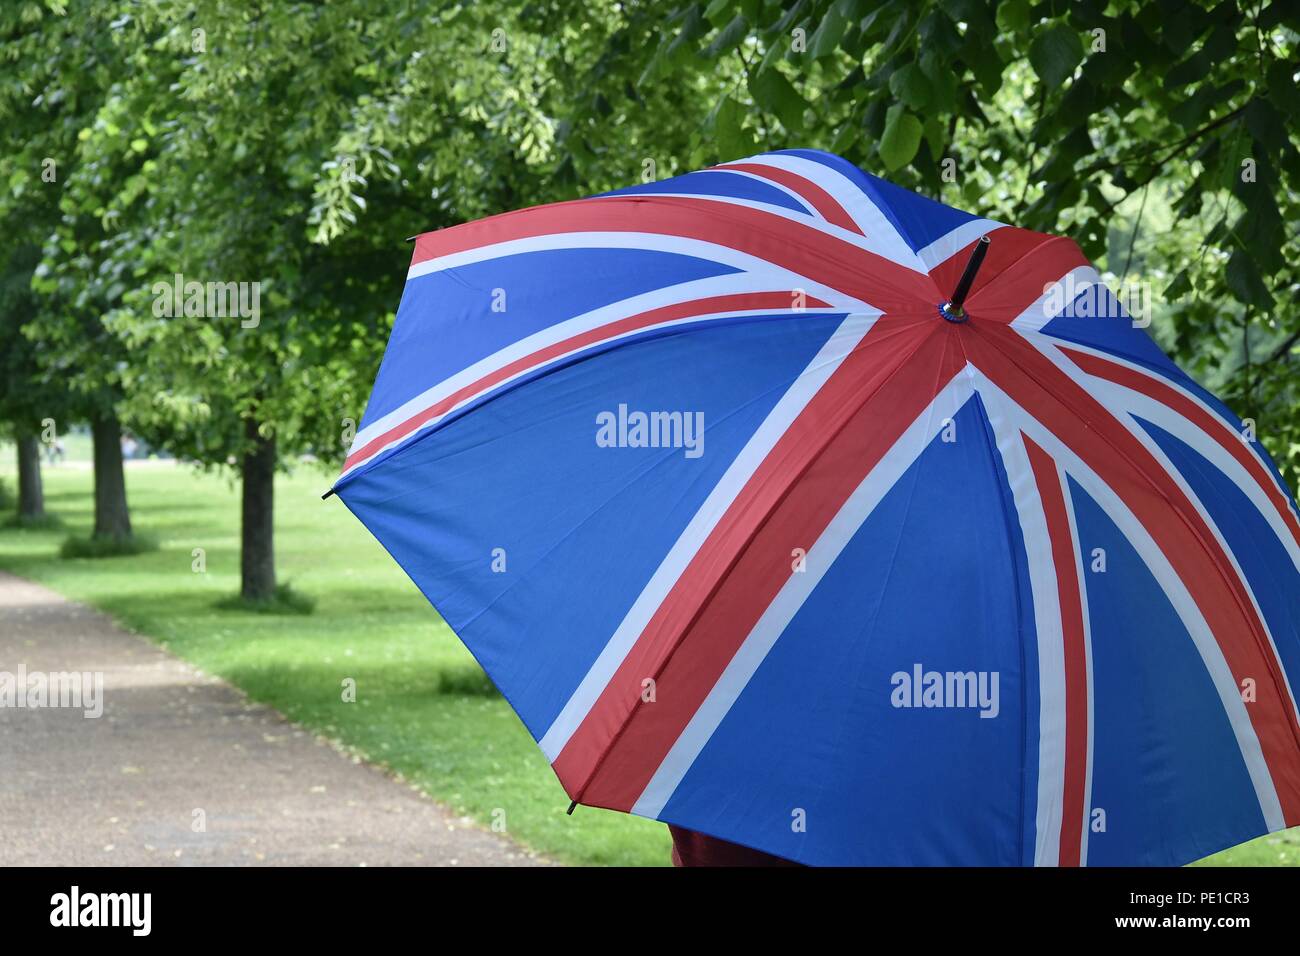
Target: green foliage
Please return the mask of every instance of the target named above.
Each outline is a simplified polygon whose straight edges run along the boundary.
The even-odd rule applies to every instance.
[[[501,698],[500,693],[480,667],[475,665],[440,671],[438,682],[438,693],[470,697]]]

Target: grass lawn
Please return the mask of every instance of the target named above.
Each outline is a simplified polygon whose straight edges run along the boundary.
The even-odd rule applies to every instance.
[[[309,468],[277,481],[277,553],[281,578],[318,601],[313,615],[277,616],[214,608],[238,588],[238,502],[236,486],[226,478],[195,474],[189,467],[149,462],[128,464],[128,485],[136,530],[158,537],[160,551],[104,560],[60,559],[58,549],[67,533],[89,534],[92,518],[91,473],[83,461],[44,470],[47,508],[63,520],[62,530],[0,529],[0,567],[103,609],[127,626],[372,762],[388,767],[457,811],[488,823],[503,812],[507,831],[519,841],[565,862],[581,864],[664,865],[670,856],[666,828],[657,823],[584,807],[566,817],[568,800],[530,736],[466,651],[406,577],[337,499],[318,500],[330,478]],[[1300,828],[1262,838],[1201,861],[1217,865],[1300,865]],[[13,493],[12,448],[0,448],[0,477]],[[342,681],[356,679],[357,703],[342,703]],[[205,550],[206,574],[192,571],[196,547]]]

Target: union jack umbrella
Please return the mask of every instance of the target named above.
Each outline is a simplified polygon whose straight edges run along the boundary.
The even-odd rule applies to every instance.
[[[978,218],[889,184],[828,153],[789,149],[596,197],[517,211],[419,236],[387,352],[336,491],[462,638],[539,743],[572,801],[658,819],[810,864],[1177,865],[1300,821],[1300,521],[1272,461],[1237,417],[1172,363],[1116,302],[1074,242]]]

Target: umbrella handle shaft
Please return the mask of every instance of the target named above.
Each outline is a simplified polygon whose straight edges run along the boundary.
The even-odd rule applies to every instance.
[[[951,306],[960,309],[979,269],[987,253],[990,241],[989,237],[985,234],[976,244],[950,300]]]

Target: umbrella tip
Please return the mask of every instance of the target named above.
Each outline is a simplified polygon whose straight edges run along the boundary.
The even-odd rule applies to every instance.
[[[325,500],[334,495],[335,493],[335,488],[331,488],[321,495],[321,500]]]
[[[572,815],[577,805],[576,799],[570,803],[567,812],[566,810],[567,815]]]

